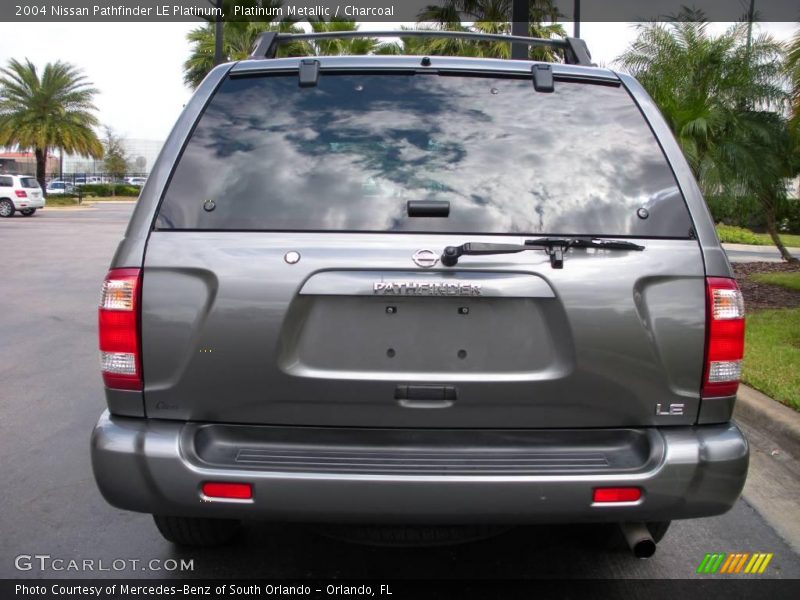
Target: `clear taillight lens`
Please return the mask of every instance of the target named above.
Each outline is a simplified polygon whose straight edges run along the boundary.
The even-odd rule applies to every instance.
[[[117,279],[106,279],[103,284],[101,296],[100,308],[108,310],[125,310],[130,311],[134,309],[135,294],[137,286],[137,279],[132,277]]]
[[[101,351],[101,370],[105,373],[113,374],[132,375],[136,375],[136,356],[132,353],[106,352]]]
[[[702,397],[719,397],[736,395],[741,375],[741,365],[744,352],[745,314],[743,297],[734,279],[725,278],[706,278],[707,298],[707,329],[706,356],[703,383],[701,393]]]
[[[141,271],[137,269],[113,269],[108,274],[103,284],[100,304],[98,312],[98,322],[101,369],[105,385],[110,388],[132,390],[142,390],[142,385],[138,315],[138,307],[141,278]]]
[[[711,311],[711,316],[715,320],[743,319],[745,313],[743,295],[739,289],[727,289],[714,287],[711,291],[712,304]]]

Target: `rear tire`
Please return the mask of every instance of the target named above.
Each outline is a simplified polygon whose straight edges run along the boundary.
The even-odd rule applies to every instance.
[[[0,217],[6,218],[10,218],[14,215],[15,209],[14,204],[10,200],[6,199],[2,199],[0,202]]]
[[[236,520],[203,518],[193,518],[157,515],[153,515],[156,526],[163,537],[174,544],[182,546],[209,547],[224,545],[233,540],[240,528],[240,522]]]
[[[27,217],[32,216],[36,211],[35,207],[32,209],[23,209],[20,211],[22,215]]]

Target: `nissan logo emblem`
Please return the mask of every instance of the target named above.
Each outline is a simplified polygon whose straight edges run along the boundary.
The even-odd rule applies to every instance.
[[[439,257],[436,253],[428,249],[421,249],[414,253],[412,257],[413,262],[419,267],[428,268],[435,266],[438,263]]]

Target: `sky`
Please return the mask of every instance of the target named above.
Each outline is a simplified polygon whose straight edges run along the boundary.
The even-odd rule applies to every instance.
[[[4,57],[30,60],[40,67],[50,61],[61,60],[78,65],[99,91],[96,101],[100,123],[111,126],[121,137],[164,140],[191,94],[182,79],[182,65],[191,51],[185,35],[197,25],[193,23],[161,23],[0,23],[0,62],[5,62]],[[629,23],[585,23],[581,23],[581,35],[587,42],[594,61],[601,65],[612,66],[613,61],[635,37],[635,28]],[[797,26],[793,23],[765,23],[758,26],[781,40],[789,39]],[[361,30],[398,29],[401,23],[363,23]],[[714,23],[711,31],[723,31],[726,24]],[[566,31],[572,35],[572,24],[565,23]]]

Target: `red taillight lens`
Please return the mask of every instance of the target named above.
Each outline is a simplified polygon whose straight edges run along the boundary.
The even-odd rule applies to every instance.
[[[598,488],[594,489],[593,498],[593,503],[607,503],[634,502],[639,500],[642,495],[641,489],[634,487],[610,487],[608,488]]]
[[[205,482],[202,486],[202,493],[207,497],[212,498],[235,499],[245,500],[252,499],[252,486],[248,483],[212,482]]]
[[[23,190],[15,190],[15,193],[17,197],[22,198],[27,198],[27,192]]]
[[[701,397],[716,397],[731,396],[737,393],[741,371],[741,365],[744,351],[745,326],[743,297],[734,279],[710,277],[706,279],[707,301],[707,325],[706,354]]]
[[[110,388],[132,390],[141,390],[142,386],[138,308],[141,285],[141,269],[112,269],[104,280],[98,315],[99,345],[101,357],[101,369],[105,385]]]

